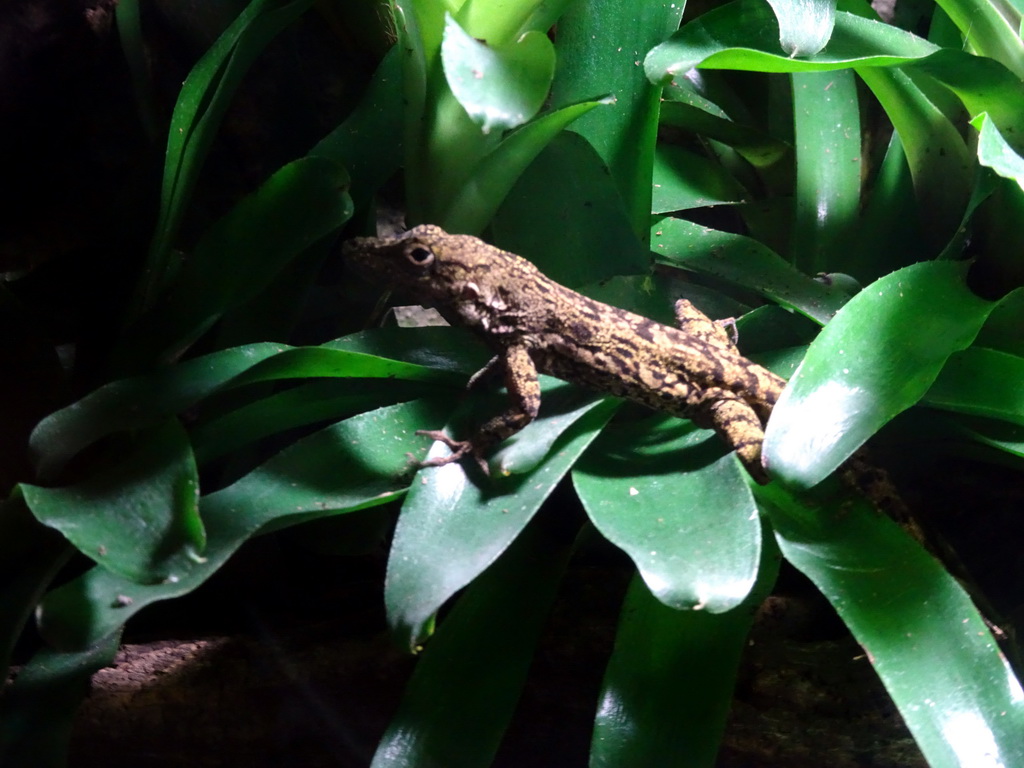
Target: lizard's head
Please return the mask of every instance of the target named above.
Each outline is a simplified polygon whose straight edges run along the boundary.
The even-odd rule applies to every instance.
[[[453,305],[476,297],[507,282],[509,269],[533,268],[527,262],[468,235],[451,235],[435,225],[420,225],[395,238],[353,238],[343,245],[343,257],[372,282],[407,291],[420,301]],[[513,261],[522,263],[512,267]]]

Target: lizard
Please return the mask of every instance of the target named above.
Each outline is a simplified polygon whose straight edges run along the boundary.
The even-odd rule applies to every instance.
[[[678,329],[592,299],[550,279],[528,260],[468,235],[449,234],[436,225],[419,225],[396,237],[359,237],[342,244],[343,258],[372,282],[404,290],[416,300],[439,309],[448,321],[469,327],[489,345],[496,355],[468,381],[469,388],[494,375],[502,373],[510,401],[507,410],[482,424],[469,440],[455,440],[439,430],[421,430],[416,433],[447,444],[452,453],[421,462],[421,466],[445,465],[471,455],[487,475],[487,452],[537,418],[541,398],[538,373],[547,374],[586,388],[622,397],[657,411],[692,420],[697,426],[713,429],[736,454],[753,479],[763,485],[770,479],[761,457],[765,425],[786,381],[740,354],[726,330],[683,298],[674,304]]]

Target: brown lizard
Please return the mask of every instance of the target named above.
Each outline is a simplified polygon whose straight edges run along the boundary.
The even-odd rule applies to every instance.
[[[679,330],[584,296],[549,279],[529,261],[470,236],[449,234],[435,225],[421,225],[395,238],[356,238],[344,243],[343,253],[356,269],[373,281],[408,291],[416,300],[437,307],[448,320],[472,328],[497,354],[469,380],[470,387],[494,372],[503,374],[510,402],[508,410],[484,423],[470,440],[454,440],[438,430],[417,432],[445,443],[453,453],[423,462],[424,466],[448,464],[470,453],[487,473],[486,453],[495,445],[522,429],[537,416],[540,402],[538,371],[588,388],[626,398],[656,410],[691,419],[698,426],[714,429],[732,449],[757,483],[769,482],[761,457],[765,423],[786,381],[740,354],[724,329],[683,299],[675,305]]]

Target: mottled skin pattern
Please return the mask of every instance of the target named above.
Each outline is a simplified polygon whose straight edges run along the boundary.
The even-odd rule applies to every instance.
[[[420,432],[448,444],[453,454],[425,462],[432,465],[447,464],[470,453],[487,472],[485,455],[493,446],[522,429],[537,416],[540,402],[538,371],[592,389],[627,398],[650,408],[693,420],[699,426],[713,429],[733,448],[753,478],[763,484],[769,479],[760,459],[764,425],[786,382],[740,354],[724,329],[683,299],[675,305],[679,330],[588,298],[549,279],[527,260],[484,243],[475,237],[449,234],[434,225],[422,225],[396,238],[356,238],[344,244],[346,259],[371,280],[405,290],[420,301],[438,307],[449,320],[472,328],[496,351],[496,356],[470,380],[470,387],[491,373],[503,373],[510,401],[509,410],[487,421],[469,441],[456,441],[438,431]]]

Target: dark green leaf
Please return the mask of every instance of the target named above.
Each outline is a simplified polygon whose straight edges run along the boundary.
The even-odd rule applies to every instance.
[[[765,504],[784,556],[816,584],[860,642],[930,764],[935,768],[960,768],[967,765],[1024,765],[1024,692],[984,622],[959,583],[905,531],[833,479],[798,499],[777,482],[757,489],[758,500]]]
[[[456,592],[469,583],[499,557],[524,528],[540,506],[618,406],[615,400],[578,400],[579,395],[572,395],[572,399],[554,414],[550,413],[553,398],[546,398],[540,417],[514,437],[515,444],[502,450],[506,461],[516,456],[517,449],[526,451],[532,461],[547,453],[544,463],[528,474],[484,477],[474,468],[470,477],[464,464],[451,464],[422,470],[413,483],[397,527],[389,559],[385,596],[390,622],[401,642],[413,648],[428,632],[433,615]],[[540,449],[533,445],[532,433],[542,434]],[[550,452],[546,448],[557,435]]]
[[[84,554],[111,571],[130,580],[149,584],[178,581],[201,561],[206,539],[197,508],[199,489],[198,473],[187,436],[178,421],[171,419],[162,426],[136,434],[129,449],[108,469],[97,471],[85,480],[69,486],[50,488],[21,484],[21,490],[27,503],[39,521],[59,531]]]

